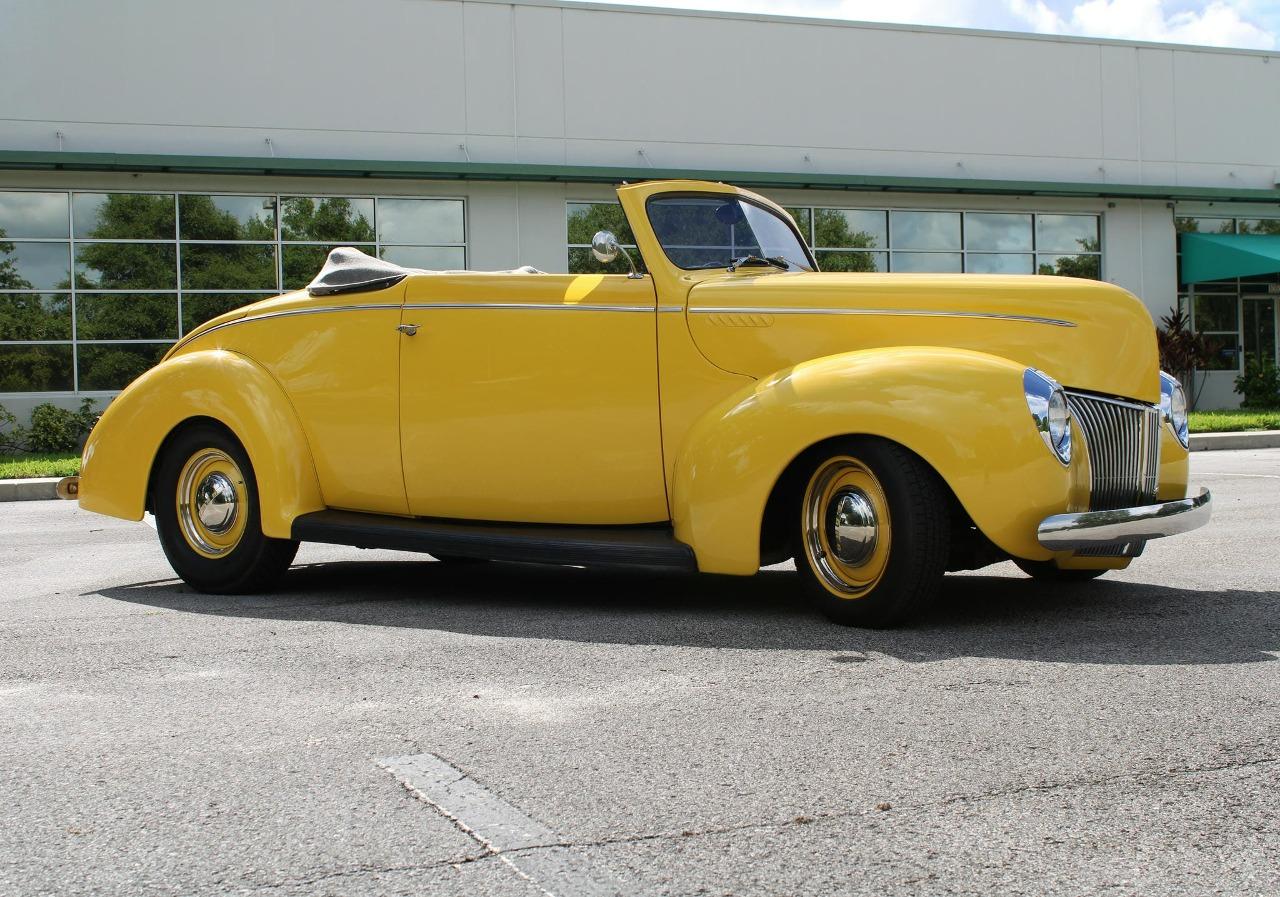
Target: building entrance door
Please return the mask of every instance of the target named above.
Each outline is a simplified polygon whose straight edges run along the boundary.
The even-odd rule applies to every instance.
[[[1246,360],[1250,358],[1263,358],[1276,363],[1277,353],[1276,296],[1244,297],[1243,302],[1243,349]]]

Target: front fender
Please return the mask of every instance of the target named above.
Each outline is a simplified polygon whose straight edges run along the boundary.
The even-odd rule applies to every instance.
[[[166,437],[183,421],[196,417],[213,418],[229,428],[242,443],[254,468],[258,487],[262,531],[271,538],[290,538],[292,519],[301,514],[325,508],[307,441],[288,397],[267,371],[243,355],[223,350],[204,350],[170,358],[136,379],[110,404],[88,438],[83,454],[79,496],[80,507],[97,513],[139,521],[145,511],[148,482],[154,460]]]
[[[1025,366],[1000,357],[967,350],[927,347],[895,347],[837,354],[784,369],[737,392],[697,421],[677,458],[673,489],[673,519],[676,536],[694,548],[701,571],[749,575],[758,569],[761,524],[769,494],[787,467],[804,449],[829,438],[856,434],[882,437],[902,445],[922,458],[944,479],[977,526],[999,547],[1018,557],[1043,561],[1053,556],[1036,541],[1037,526],[1044,517],[1078,505],[1088,507],[1087,469],[1078,458],[1066,468],[1050,453],[1030,418],[1021,383]]]

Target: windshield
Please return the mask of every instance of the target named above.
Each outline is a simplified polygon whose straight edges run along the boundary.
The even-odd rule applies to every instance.
[[[807,250],[790,223],[771,210],[734,195],[726,194],[660,195],[649,200],[647,210],[651,226],[665,253],[672,263],[683,269],[725,268],[748,257],[773,261],[772,267],[812,271],[815,267]]]

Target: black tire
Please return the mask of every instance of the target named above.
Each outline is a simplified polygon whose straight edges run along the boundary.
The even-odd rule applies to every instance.
[[[1089,581],[1098,578],[1108,571],[1104,569],[1092,570],[1066,570],[1060,569],[1051,561],[1032,561],[1015,558],[1014,562],[1019,569],[1032,578],[1039,581],[1066,583]]]
[[[202,593],[237,594],[264,592],[276,584],[290,566],[298,548],[297,541],[265,537],[261,531],[257,484],[250,460],[237,439],[227,430],[218,425],[201,423],[182,429],[166,442],[152,479],[151,503],[162,548],[175,572],[189,585]],[[188,513],[186,523],[180,522],[179,491],[194,478],[186,474],[192,463],[205,456],[228,459],[235,467],[224,463],[213,472],[221,472],[236,485],[235,527],[227,537],[229,544],[216,546],[218,556],[209,556],[198,551],[193,540],[214,535]],[[195,475],[205,468],[196,468]]]
[[[813,459],[800,486],[796,506],[796,566],[808,595],[826,616],[838,624],[874,628],[889,628],[921,613],[939,592],[948,559],[950,532],[948,497],[936,473],[915,455],[885,440],[859,436],[826,445],[821,455]],[[842,495],[859,492],[875,513],[875,541],[871,557],[865,563],[845,564],[833,549],[832,512]],[[826,481],[833,476],[839,477],[835,487]],[[816,518],[824,522],[819,528],[812,525]],[[865,574],[868,580],[859,584],[858,577]]]

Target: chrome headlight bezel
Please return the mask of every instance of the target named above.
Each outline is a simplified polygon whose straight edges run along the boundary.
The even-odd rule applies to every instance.
[[[1161,413],[1164,421],[1183,448],[1189,448],[1189,418],[1186,393],[1178,378],[1161,370],[1160,374],[1161,390]]]
[[[1056,459],[1065,466],[1069,465],[1072,457],[1071,412],[1065,392],[1057,382],[1043,372],[1028,367],[1023,375],[1024,395],[1034,423],[1044,442]]]

